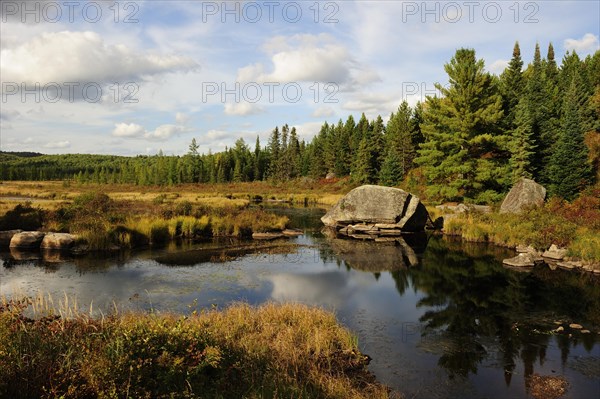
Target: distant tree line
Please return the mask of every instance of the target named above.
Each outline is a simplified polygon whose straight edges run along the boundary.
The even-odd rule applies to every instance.
[[[299,139],[295,128],[284,125],[273,130],[265,147],[257,138],[253,149],[240,137],[233,147],[217,153],[199,154],[196,139],[192,140],[187,154],[182,156],[163,155],[128,157],[92,155],[40,155],[33,153],[0,153],[0,178],[4,180],[41,180],[72,179],[79,182],[126,183],[141,185],[168,185],[184,183],[212,183],[266,180],[282,181],[303,176],[322,178],[332,172],[338,177],[350,176],[355,183],[376,183],[393,186],[413,177],[425,186],[429,197],[444,200],[470,199],[479,202],[496,201],[520,177],[532,178],[546,186],[551,194],[571,199],[597,179],[600,156],[600,50],[582,60],[575,52],[567,52],[558,67],[551,43],[544,59],[537,44],[532,62],[524,70],[519,45],[517,41],[510,63],[499,77],[485,71],[483,60],[478,60],[473,49],[459,49],[444,67],[450,81],[447,86],[435,85],[440,94],[412,107],[403,101],[385,124],[381,116],[369,121],[363,113],[357,123],[352,115],[336,124],[325,123],[309,143]]]

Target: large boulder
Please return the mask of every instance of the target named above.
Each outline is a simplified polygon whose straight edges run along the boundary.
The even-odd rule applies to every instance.
[[[75,242],[75,238],[73,235],[66,233],[47,233],[44,237],[41,243],[41,249],[49,249],[64,250],[69,249],[73,246]]]
[[[428,220],[428,213],[424,205],[420,202],[419,198],[401,189],[372,185],[364,185],[350,191],[325,215],[321,219],[326,226],[340,228],[350,225],[363,224],[381,225],[385,229],[398,229],[405,232],[423,231]],[[379,226],[373,228],[379,229]]]
[[[33,249],[39,249],[42,241],[46,233],[35,231],[30,231],[28,232],[23,232],[15,234],[11,239],[10,244],[10,248]]]
[[[525,178],[521,178],[512,188],[505,198],[501,205],[500,213],[518,213],[522,210],[527,207],[542,206],[546,196],[546,189],[541,185],[530,179]]]

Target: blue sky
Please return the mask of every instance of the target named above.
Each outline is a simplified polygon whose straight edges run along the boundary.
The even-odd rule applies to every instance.
[[[0,80],[2,84],[0,123],[0,148],[4,151],[37,151],[45,153],[154,154],[160,149],[169,154],[185,154],[192,138],[196,138],[203,152],[223,150],[241,136],[252,146],[258,134],[264,144],[274,126],[287,123],[298,128],[300,137],[310,140],[324,121],[334,122],[349,115],[387,118],[405,98],[411,105],[432,93],[434,82],[446,83],[443,66],[460,47],[474,48],[490,72],[500,74],[510,58],[515,40],[519,40],[525,63],[531,60],[536,41],[544,52],[551,41],[559,61],[567,50],[576,50],[582,57],[599,50],[600,22],[600,3],[596,1],[291,1],[242,2],[226,1],[39,1],[2,1],[0,41]]]

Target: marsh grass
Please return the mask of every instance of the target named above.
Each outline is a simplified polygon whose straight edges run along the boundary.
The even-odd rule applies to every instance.
[[[600,262],[600,201],[599,192],[592,192],[591,194],[582,196],[572,203],[567,203],[557,199],[550,200],[544,207],[528,209],[519,214],[505,214],[493,213],[485,214],[477,213],[457,214],[447,220],[444,225],[444,233],[452,235],[458,235],[468,241],[490,242],[500,245],[511,247],[519,245],[530,245],[539,250],[545,250],[553,244],[568,248],[570,256],[583,260],[593,262]]]
[[[64,302],[59,306],[71,309],[63,316],[51,310],[54,304],[49,297],[42,296],[36,299],[10,300],[2,297],[0,304],[0,397],[20,398],[39,397],[84,398],[88,397],[129,398],[167,397],[172,398],[266,398],[387,398],[388,390],[376,381],[366,368],[369,359],[358,351],[356,337],[337,323],[334,315],[326,311],[297,304],[270,304],[254,307],[244,304],[236,304],[222,311],[208,310],[186,316],[171,314],[123,313],[97,318],[90,317],[86,312],[79,312],[73,302]],[[39,308],[35,318],[27,317],[23,314],[32,306]]]

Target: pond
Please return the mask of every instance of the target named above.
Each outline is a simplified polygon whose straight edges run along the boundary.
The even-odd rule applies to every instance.
[[[598,398],[600,379],[600,281],[597,277],[538,266],[529,273],[502,267],[501,259],[512,255],[511,251],[478,244],[467,244],[436,236],[407,236],[403,242],[371,243],[338,239],[321,232],[321,209],[276,207],[274,211],[288,215],[293,227],[304,229],[305,235],[286,241],[259,243],[225,240],[191,244],[182,243],[163,248],[100,256],[94,255],[72,258],[60,254],[42,255],[35,253],[4,252],[0,254],[0,295],[35,295],[40,292],[52,295],[56,305],[66,297],[87,309],[93,304],[96,314],[117,308],[184,312],[213,307],[222,308],[237,301],[259,304],[267,301],[307,303],[334,311],[340,322],[357,334],[361,350],[372,357],[370,368],[382,382],[411,398],[528,398],[527,376],[535,374],[565,377],[570,382],[565,398]],[[591,333],[568,327],[570,323],[579,323]],[[560,325],[564,332],[551,332]]]

